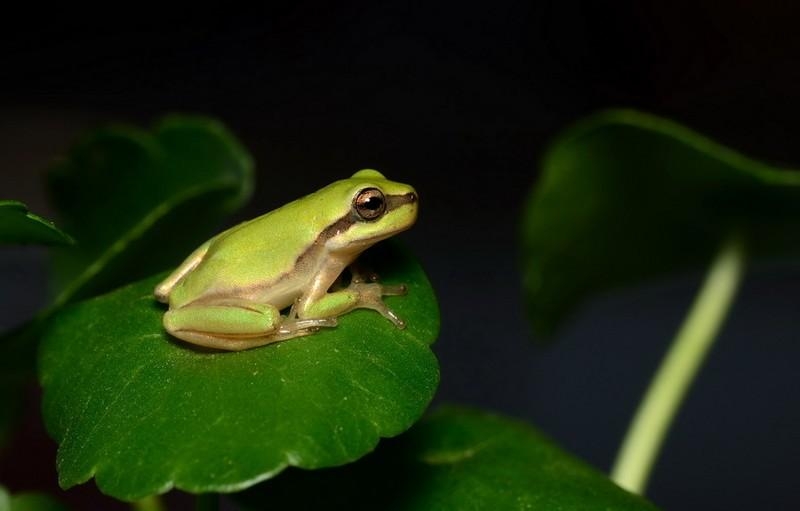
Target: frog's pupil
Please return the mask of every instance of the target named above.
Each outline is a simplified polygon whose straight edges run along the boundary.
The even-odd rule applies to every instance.
[[[365,203],[364,202],[364,207],[371,210],[377,210],[381,207],[382,203],[381,199],[378,197],[372,196],[374,197],[369,197]]]

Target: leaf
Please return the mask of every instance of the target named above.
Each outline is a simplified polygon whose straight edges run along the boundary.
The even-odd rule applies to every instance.
[[[24,385],[12,377],[0,373],[0,447],[6,444],[16,420],[21,416],[24,409]]]
[[[59,229],[51,222],[30,212],[23,203],[13,200],[0,200],[0,244],[43,244],[47,245],[70,244],[74,243],[71,237]]]
[[[58,294],[56,305],[105,292],[127,283],[166,269],[211,235],[220,220],[239,207],[250,195],[253,184],[252,160],[248,153],[218,121],[200,117],[171,116],[161,121],[151,133],[127,126],[114,126],[91,133],[73,148],[68,158],[52,169],[49,176],[51,193],[65,227],[78,240],[78,246],[56,252],[54,265]]]
[[[522,224],[524,282],[530,314],[538,332],[550,334],[575,307],[594,294],[676,271],[706,266],[724,239],[737,230],[755,257],[800,253],[800,173],[775,168],[747,158],[669,120],[629,110],[614,110],[590,117],[564,132],[552,145],[543,160],[542,174],[526,205]]]
[[[47,495],[39,493],[22,493],[11,496],[4,487],[0,486],[0,511],[65,511],[68,509]]]
[[[163,274],[67,309],[54,317],[41,350],[40,375],[44,389],[43,410],[48,431],[60,443],[57,462],[60,483],[65,489],[94,477],[102,492],[128,501],[176,487],[191,492],[234,492],[277,474],[289,465],[312,469],[349,463],[372,450],[380,438],[400,434],[421,416],[438,385],[438,367],[429,345],[437,335],[439,323],[435,297],[421,268],[406,254],[385,244],[367,252],[366,264],[377,271],[386,283],[406,283],[410,288],[407,296],[387,298],[387,302],[409,325],[401,331],[374,311],[358,310],[340,317],[339,326],[307,336],[242,352],[207,352],[171,338],[160,327],[164,308],[155,302],[151,292]]]
[[[88,134],[50,174],[51,192],[65,228],[75,236],[78,245],[53,249],[57,294],[49,313],[74,300],[103,292],[170,267],[210,236],[219,221],[236,209],[249,197],[253,182],[252,161],[247,152],[219,122],[203,117],[171,116],[161,121],[151,133],[127,126],[108,127]],[[7,385],[5,395],[0,396],[0,444],[19,405],[16,398],[27,379],[32,379],[36,347],[42,325],[48,317],[46,312],[35,321],[0,338],[0,377]],[[20,206],[0,207],[0,242],[6,229],[4,220],[7,213],[22,217]],[[15,373],[8,377],[8,367]]]
[[[321,509],[376,510],[519,510],[600,511],[655,510],[654,506],[620,488],[599,472],[564,452],[536,430],[521,422],[480,411],[450,406],[439,409],[399,438],[383,443],[374,453],[347,467],[312,472],[292,470],[278,478],[239,494],[234,498],[246,509]]]
[[[28,375],[32,374],[33,349],[25,350],[22,341],[32,341],[29,337],[20,336],[12,342],[8,337],[0,337],[0,446],[4,445],[17,418],[23,410],[24,388],[27,379],[18,373],[23,359],[30,361],[28,365],[31,369]],[[30,212],[23,203],[12,200],[0,200],[0,244],[40,244],[53,245],[74,243],[71,237],[59,229],[51,222]],[[15,331],[15,337],[22,331]]]

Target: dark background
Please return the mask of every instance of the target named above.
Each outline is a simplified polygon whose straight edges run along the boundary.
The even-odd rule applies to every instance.
[[[521,202],[537,179],[537,162],[549,140],[571,122],[604,107],[629,106],[671,117],[751,156],[787,166],[800,166],[800,15],[793,3],[696,2],[689,6],[628,1],[610,3],[571,0],[559,2],[421,3],[377,1],[362,3],[300,1],[250,12],[140,11],[125,5],[81,19],[48,11],[48,18],[6,16],[0,42],[0,197],[24,200],[37,213],[51,216],[41,181],[43,171],[83,130],[116,120],[146,125],[168,111],[220,116],[254,154],[258,172],[257,195],[237,220],[257,215],[363,167],[374,167],[419,189],[422,209],[419,224],[402,237],[423,262],[440,296],[443,332],[435,347],[443,370],[438,400],[474,404],[526,419],[602,470],[608,469],[636,404],[700,282],[700,272],[602,297],[582,308],[549,348],[533,344],[521,304],[517,263],[517,231]],[[799,497],[796,471],[800,453],[800,415],[795,368],[800,358],[800,264],[753,268],[724,331],[675,424],[647,495],[665,509],[791,509]],[[0,254],[0,328],[32,314],[44,299],[43,255],[38,249],[4,249]],[[29,469],[21,459],[5,463],[1,475],[14,490],[53,484],[54,469],[25,482]]]

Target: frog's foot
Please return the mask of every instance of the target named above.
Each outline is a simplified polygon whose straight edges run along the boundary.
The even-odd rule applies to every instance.
[[[289,317],[283,321],[277,330],[273,335],[277,340],[281,340],[301,336],[308,335],[316,332],[323,328],[331,328],[337,326],[338,322],[336,318],[324,318],[298,319]]]
[[[229,301],[208,305],[195,305],[177,309],[168,310],[163,317],[163,325],[170,334],[180,339],[203,347],[229,351],[238,351],[311,334],[324,327],[335,327],[337,322],[335,318],[316,318],[304,319],[282,316],[274,306],[246,301]]]
[[[374,310],[378,312],[384,317],[392,322],[396,327],[402,329],[406,327],[405,322],[381,300],[383,296],[398,296],[407,294],[407,286],[403,284],[397,285],[384,285],[374,282],[370,282],[356,281],[354,275],[354,280],[347,290],[356,294],[358,298],[354,308],[365,308]]]
[[[346,287],[330,291],[323,296],[315,300],[300,298],[292,307],[288,314],[287,319],[300,321],[301,320],[322,321],[314,318],[336,318],[358,308],[374,309],[398,328],[405,328],[405,322],[383,302],[382,297],[405,295],[408,291],[407,286],[403,284],[397,285],[384,285],[374,281],[378,278],[373,274],[369,275],[359,272],[353,272],[350,284]]]

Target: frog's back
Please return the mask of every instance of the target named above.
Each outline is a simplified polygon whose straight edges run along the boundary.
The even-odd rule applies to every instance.
[[[217,236],[210,245],[203,259],[195,269],[189,273],[174,291],[179,295],[171,297],[174,304],[186,303],[190,296],[192,301],[217,295],[242,297],[252,294],[263,294],[264,290],[276,285],[279,281],[291,279],[298,259],[308,250],[315,246],[316,237],[327,221],[315,215],[296,201],[266,214],[233,227]]]

